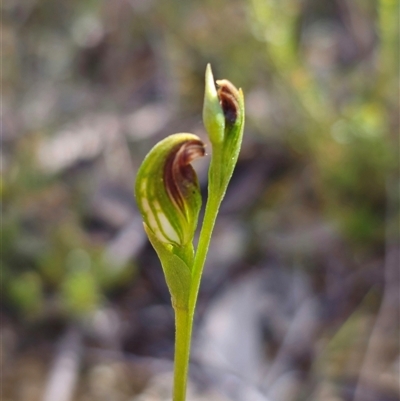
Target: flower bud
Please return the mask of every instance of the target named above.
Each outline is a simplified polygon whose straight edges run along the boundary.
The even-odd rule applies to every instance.
[[[238,90],[231,82],[225,79],[216,81],[217,87],[216,87],[210,65],[208,64],[206,69],[205,84],[205,92],[203,108],[203,122],[212,144],[216,145],[220,144],[226,140],[229,133],[234,127],[240,127],[239,131],[243,132],[244,116],[244,101],[241,89]]]
[[[186,247],[193,239],[201,204],[201,195],[196,173],[190,164],[195,159],[205,155],[204,143],[196,136],[185,132],[169,136],[155,145],[146,157],[138,171],[135,188],[135,196],[147,230],[151,230],[152,234],[162,243],[172,245],[176,247]]]
[[[206,74],[204,105],[203,106],[203,121],[212,145],[212,156],[209,174],[209,193],[217,193],[223,197],[237,161],[242,141],[244,125],[244,99],[242,90],[237,88],[229,81],[225,79],[216,81],[217,87],[215,85],[210,65],[207,65]]]

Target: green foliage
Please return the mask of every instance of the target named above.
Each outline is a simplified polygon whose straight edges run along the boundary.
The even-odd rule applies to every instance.
[[[21,311],[24,316],[25,317],[31,318],[41,314],[44,302],[43,285],[40,276],[34,272],[26,272],[7,281],[7,291],[8,295],[17,308]]]
[[[1,297],[17,311],[22,319],[45,318],[46,310],[55,310],[62,316],[72,317],[81,316],[100,306],[108,292],[119,286],[123,285],[133,277],[134,265],[130,263],[118,267],[106,259],[103,245],[93,243],[83,229],[78,210],[74,209],[73,200],[63,185],[39,170],[37,163],[33,156],[37,138],[33,137],[21,142],[15,150],[15,157],[9,169],[11,173],[2,181],[3,213],[1,236],[1,273],[5,290]],[[71,212],[65,213],[65,207],[69,208]]]
[[[296,42],[297,30],[302,17],[298,2],[291,0],[276,2],[251,0],[251,14],[257,36],[265,45],[264,49],[265,55],[281,85],[289,96],[287,100],[292,103],[292,109],[298,111],[301,125],[290,130],[299,133],[288,137],[288,142],[297,152],[301,151],[305,159],[316,167],[316,186],[326,214],[341,228],[344,236],[358,249],[368,249],[384,242],[384,211],[387,192],[385,184],[395,165],[392,116],[394,88],[397,84],[392,68],[399,63],[392,58],[398,53],[398,21],[395,1],[382,0],[379,5],[380,58],[374,69],[366,67],[368,60],[345,69],[333,64],[321,72],[309,64],[304,51]],[[350,13],[362,12],[363,16],[370,11],[367,6],[353,3],[349,9]],[[318,11],[330,14],[325,6]],[[321,52],[318,62],[324,60],[325,55]]]
[[[79,269],[79,267],[74,270],[67,273],[62,283],[61,292],[61,298],[66,311],[74,316],[83,316],[88,313],[95,310],[99,305],[101,300],[99,287],[94,274],[87,268],[87,270]]]

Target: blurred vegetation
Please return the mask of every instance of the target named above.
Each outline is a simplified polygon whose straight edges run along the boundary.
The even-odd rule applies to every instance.
[[[383,248],[384,239],[385,209],[388,176],[395,166],[397,138],[397,101],[398,43],[397,4],[396,0],[316,2],[250,0],[246,2],[208,2],[192,1],[183,3],[134,1],[130,3],[39,1],[3,3],[3,90],[5,110],[3,144],[3,183],[2,266],[7,298],[24,312],[40,312],[50,291],[56,290],[65,308],[76,311],[97,305],[103,292],[120,282],[103,265],[100,254],[103,244],[94,244],[84,226],[87,185],[76,173],[68,171],[50,174],[42,170],[37,154],[40,143],[57,132],[63,124],[95,110],[100,113],[127,112],[137,101],[156,100],[166,96],[180,104],[180,115],[195,115],[201,108],[202,75],[205,63],[210,61],[218,72],[243,86],[248,96],[248,116],[247,135],[259,143],[287,148],[297,160],[298,168],[311,168],[314,194],[327,217],[337,223],[351,245],[364,252]],[[147,81],[146,68],[167,70],[159,86]],[[156,51],[161,60],[153,60]]]
[[[1,270],[6,311],[24,321],[43,319],[54,314],[67,320],[85,316],[108,302],[109,296],[135,283],[137,255],[118,261],[107,256],[109,246],[136,214],[132,190],[136,169],[155,138],[179,131],[203,131],[200,125],[205,64],[211,62],[216,78],[227,78],[245,90],[247,118],[241,165],[261,155],[264,165],[272,164],[273,175],[263,185],[259,195],[245,212],[254,241],[247,252],[265,256],[276,243],[266,244],[273,232],[288,236],[315,221],[327,222],[338,231],[351,260],[362,266],[364,262],[383,258],[387,231],[395,232],[398,225],[398,138],[399,4],[397,0],[284,0],[128,1],[3,0],[1,29],[3,113],[2,128],[2,222]],[[135,114],[150,105],[159,105],[141,125]],[[357,332],[350,323],[338,335],[332,347],[340,346],[341,339]],[[301,259],[306,250],[295,250],[292,262]],[[395,213],[388,217],[389,202],[395,202]],[[285,247],[280,251],[284,260],[291,251]],[[147,128],[158,121],[160,128]],[[315,273],[311,264],[309,274]]]

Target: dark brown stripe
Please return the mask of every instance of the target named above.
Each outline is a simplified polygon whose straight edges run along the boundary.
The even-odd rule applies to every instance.
[[[184,213],[184,197],[188,196],[189,187],[196,183],[196,176],[195,172],[190,164],[194,159],[205,155],[205,148],[203,143],[199,140],[187,140],[173,148],[164,165],[164,184],[168,195],[173,203]]]
[[[227,80],[217,80],[217,91],[221,106],[223,110],[226,122],[230,124],[234,124],[237,118],[240,109],[239,104],[239,93],[235,86],[231,82]]]

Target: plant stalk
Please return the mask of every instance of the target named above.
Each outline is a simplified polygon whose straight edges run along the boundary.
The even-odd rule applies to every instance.
[[[218,197],[211,195],[207,203],[202,227],[199,238],[198,246],[196,252],[193,267],[191,289],[189,297],[189,312],[192,319],[193,319],[203,270],[213,230],[221,201]]]
[[[207,202],[198,244],[193,264],[192,273],[192,279],[188,305],[188,309],[175,309],[176,332],[175,343],[174,390],[173,401],[186,401],[186,392],[191,341],[192,331],[196,304],[201,281],[202,273],[211,239],[212,234],[220,205],[224,196],[225,190],[218,185],[210,184],[208,192],[209,194]],[[210,182],[219,183],[218,179]],[[216,160],[211,160],[217,166]],[[220,177],[219,171],[215,176]],[[211,167],[209,171],[214,171]]]
[[[187,309],[175,308],[175,325],[176,329],[175,336],[175,345],[174,368],[174,378],[173,401],[186,401],[186,393],[188,373],[191,340],[192,324],[192,320]]]

